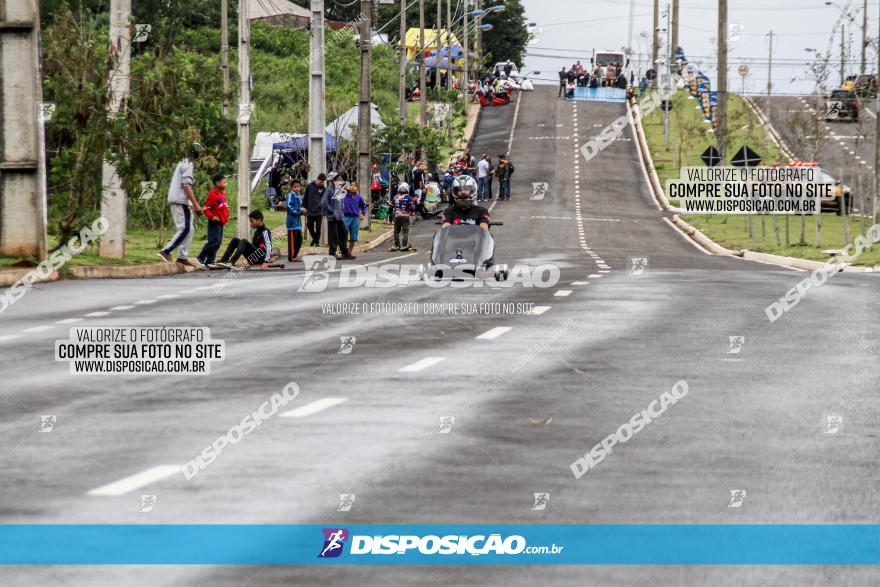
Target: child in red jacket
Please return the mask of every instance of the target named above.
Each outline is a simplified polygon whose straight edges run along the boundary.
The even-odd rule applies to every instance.
[[[227,185],[227,179],[222,175],[213,175],[212,180],[214,187],[208,194],[203,211],[205,216],[208,220],[207,236],[208,240],[197,258],[202,265],[211,265],[215,263],[216,254],[221,245],[223,237],[223,228],[229,219],[229,209],[225,189]]]

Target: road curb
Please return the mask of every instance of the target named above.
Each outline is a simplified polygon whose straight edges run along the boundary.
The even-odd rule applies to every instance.
[[[70,273],[77,279],[116,278],[137,278],[163,276],[189,272],[197,270],[191,267],[186,267],[176,262],[161,262],[153,264],[124,266],[70,266]]]
[[[17,269],[5,270],[0,273],[0,287],[7,287],[14,284],[36,268]],[[56,281],[60,279],[60,277],[57,271],[53,270],[49,276],[44,278],[40,277],[34,280],[34,283]]]
[[[716,242],[676,214],[669,219],[673,225],[684,235],[695,243],[708,254],[723,256],[734,256],[757,262],[806,271],[813,271],[828,266],[825,262],[754,252],[746,249],[739,251],[730,250]],[[627,111],[637,139],[640,162],[646,175],[649,179],[649,189],[658,206],[663,210],[674,211],[679,210],[671,206],[662,189],[647,144],[641,124],[641,117],[633,117],[633,108],[638,109],[637,103],[634,107],[628,100]],[[872,268],[846,265],[839,270],[846,272],[873,272]],[[749,102],[750,107],[756,110],[756,114],[764,121],[759,109]],[[780,145],[781,150],[786,151],[785,145]],[[776,140],[771,132],[771,137]]]

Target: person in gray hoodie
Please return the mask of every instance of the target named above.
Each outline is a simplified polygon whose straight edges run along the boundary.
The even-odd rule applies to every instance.
[[[345,192],[343,178],[338,173],[331,173],[328,177],[329,184],[321,201],[321,210],[327,219],[329,254],[339,259],[352,260],[357,258],[350,253],[347,245],[348,235],[344,220],[344,206]],[[337,248],[340,254],[337,255]]]

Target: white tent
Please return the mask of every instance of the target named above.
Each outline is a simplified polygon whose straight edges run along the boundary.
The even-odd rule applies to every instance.
[[[325,130],[329,134],[339,140],[351,140],[354,135],[352,126],[357,127],[358,121],[358,106],[354,106],[328,125]],[[370,116],[372,128],[383,128],[386,126],[382,120],[377,105],[371,104]]]
[[[259,132],[256,136],[254,148],[251,156],[252,160],[258,160],[262,161],[268,156],[272,154],[272,148],[273,144],[278,143],[285,142],[304,135],[292,133],[274,132]]]

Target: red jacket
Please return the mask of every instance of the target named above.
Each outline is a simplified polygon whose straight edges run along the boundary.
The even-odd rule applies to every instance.
[[[208,194],[204,208],[203,213],[209,220],[213,220],[224,225],[229,221],[229,211],[226,193],[216,188],[212,188]]]

